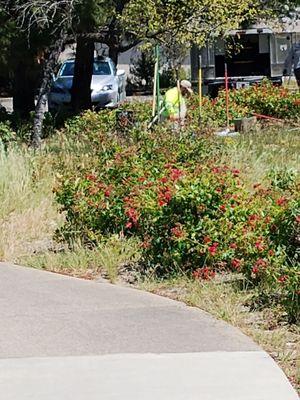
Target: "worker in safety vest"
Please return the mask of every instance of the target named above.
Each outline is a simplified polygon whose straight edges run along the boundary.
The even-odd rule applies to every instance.
[[[163,115],[164,118],[174,122],[179,121],[184,121],[187,112],[187,108],[185,98],[189,96],[193,93],[192,86],[190,82],[186,80],[182,80],[178,86],[168,90],[165,95],[164,100],[164,105],[163,103],[164,108]]]
[[[292,74],[292,70],[294,70],[294,73],[298,84],[299,90],[300,88],[300,42],[299,42],[295,44],[293,44],[291,49],[287,57],[285,62],[283,74],[284,76]]]

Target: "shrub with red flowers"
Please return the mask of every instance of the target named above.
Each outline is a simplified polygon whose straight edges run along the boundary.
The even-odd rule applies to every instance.
[[[240,172],[216,161],[215,149],[208,139],[195,137],[186,133],[180,137],[162,126],[154,132],[129,132],[127,137],[119,137],[109,131],[105,134],[100,125],[96,133],[101,136],[101,143],[95,143],[94,151],[86,163],[85,159],[78,164],[75,171],[64,171],[55,192],[66,216],[66,222],[61,231],[63,237],[72,240],[79,238],[88,243],[95,243],[107,235],[118,233],[129,237],[134,235],[140,239],[144,265],[154,267],[158,274],[167,275],[184,271],[199,279],[212,279],[217,271],[226,270],[243,274],[247,280],[282,303],[293,320],[299,319],[299,289],[300,285],[299,256],[299,216],[300,204],[297,184],[285,189],[256,185],[254,192],[250,193],[243,184]],[[82,134],[90,136],[89,124],[81,122]],[[91,119],[91,112],[86,117]]]
[[[275,86],[269,81],[265,80],[259,85],[254,85],[244,89],[231,92],[231,101],[232,101],[239,106],[243,106],[256,113],[288,120],[291,119],[298,119],[300,111],[300,96],[298,92],[292,92],[283,87]]]
[[[300,96],[299,92],[292,92],[283,87],[274,86],[270,81],[266,80],[259,84],[237,90],[230,90],[229,95],[229,116],[231,121],[241,118],[250,116],[254,113],[287,120],[295,120],[299,119],[300,111]],[[227,117],[226,112],[226,96],[225,91],[221,91],[216,99],[204,98],[202,108],[202,124],[209,127],[225,126]],[[197,95],[191,100],[190,111],[190,122],[198,121],[199,108]]]

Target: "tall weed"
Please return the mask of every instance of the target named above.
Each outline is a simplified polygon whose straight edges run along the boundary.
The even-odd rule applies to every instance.
[[[47,157],[44,159],[42,154],[37,155],[30,151],[24,148],[10,148],[6,150],[2,146],[0,149],[0,259],[6,261],[14,261],[20,256],[48,246],[60,218],[56,208],[52,191],[54,180],[54,176],[48,163]]]

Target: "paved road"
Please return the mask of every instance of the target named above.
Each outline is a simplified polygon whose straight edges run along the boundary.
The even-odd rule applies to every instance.
[[[270,357],[239,331],[223,322],[217,321],[207,314],[174,301],[139,291],[107,284],[86,281],[25,268],[0,264],[0,398],[4,400],[68,400],[110,399],[165,400],[294,400],[298,398],[282,372]]]

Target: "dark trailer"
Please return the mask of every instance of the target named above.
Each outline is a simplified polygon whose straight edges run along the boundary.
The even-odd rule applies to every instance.
[[[293,43],[300,39],[300,34],[295,32],[287,32],[275,33],[269,28],[250,28],[252,29],[230,31],[224,38],[217,38],[214,43],[210,44],[199,50],[195,45],[191,50],[191,67],[192,79],[195,86],[198,84],[199,56],[201,56],[203,73],[204,92],[214,97],[216,96],[220,87],[224,87],[225,63],[227,64],[230,87],[238,89],[256,83],[261,82],[264,78],[268,78],[276,84],[282,84],[282,74],[284,67],[284,62]]]

